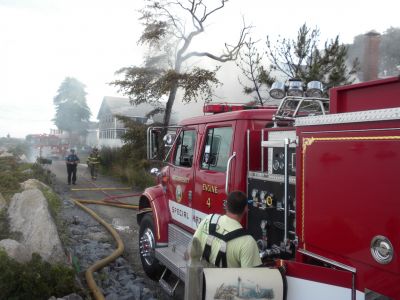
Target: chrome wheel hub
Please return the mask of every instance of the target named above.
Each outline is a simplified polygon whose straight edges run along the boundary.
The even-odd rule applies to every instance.
[[[143,233],[143,234],[140,239],[139,244],[140,250],[140,254],[143,258],[147,265],[152,265],[155,259],[155,239],[152,231],[148,228],[146,228]]]

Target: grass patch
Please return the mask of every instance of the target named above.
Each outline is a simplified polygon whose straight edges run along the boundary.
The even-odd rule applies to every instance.
[[[0,300],[7,299],[13,299],[17,300],[21,299],[49,299],[51,296],[62,297],[68,294],[79,291],[75,284],[75,274],[72,268],[59,264],[52,265],[42,260],[38,254],[33,254],[30,262],[22,264],[7,256],[5,252],[0,250],[0,275]]]
[[[43,194],[47,200],[49,205],[49,208],[50,212],[54,219],[56,219],[61,210],[61,200],[57,194],[52,190],[48,188],[43,188],[41,189]]]

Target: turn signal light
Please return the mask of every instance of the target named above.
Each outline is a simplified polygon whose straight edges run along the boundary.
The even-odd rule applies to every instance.
[[[167,185],[167,184],[169,180],[169,176],[168,176],[164,173],[162,173],[161,176],[161,183],[163,186]]]

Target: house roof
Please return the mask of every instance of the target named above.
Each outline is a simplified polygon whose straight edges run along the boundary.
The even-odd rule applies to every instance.
[[[137,105],[131,105],[128,98],[116,97],[105,96],[102,103],[97,116],[97,119],[100,119],[102,115],[108,114],[117,115],[121,115],[129,117],[144,117],[149,112],[155,108],[148,103],[144,103]]]

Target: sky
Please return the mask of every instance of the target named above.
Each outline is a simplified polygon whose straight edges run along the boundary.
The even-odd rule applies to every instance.
[[[133,65],[140,65],[143,61],[143,49],[137,42],[143,28],[138,20],[138,10],[144,6],[144,0],[0,0],[0,137],[8,135],[22,138],[31,133],[49,133],[50,129],[56,128],[52,121],[55,115],[53,100],[63,80],[67,77],[74,77],[86,85],[87,101],[92,113],[91,120],[95,121],[103,96],[124,96],[108,83],[116,79],[114,73],[120,68]],[[261,49],[267,35],[273,39],[279,36],[292,38],[296,37],[298,28],[306,22],[309,27],[319,26],[321,43],[338,35],[342,43],[352,43],[354,36],[365,33],[373,29],[381,33],[390,27],[400,27],[400,19],[398,15],[398,0],[368,1],[355,0],[351,1],[337,0],[333,2],[324,3],[319,0],[302,1],[230,0],[224,9],[217,13],[210,19],[205,33],[193,45],[196,49],[209,50],[217,53],[223,49],[224,42],[235,43],[244,17],[246,24],[253,26],[252,32],[253,40],[260,40]],[[231,64],[222,67],[219,73],[219,78],[224,84],[215,92],[219,100],[236,102],[245,98],[238,83],[238,75]],[[187,116],[186,111],[190,111],[194,114],[202,114],[200,106],[177,105],[175,109],[184,113],[179,114]],[[195,65],[198,61],[194,60],[191,64]],[[210,3],[218,0],[209,0]]]

